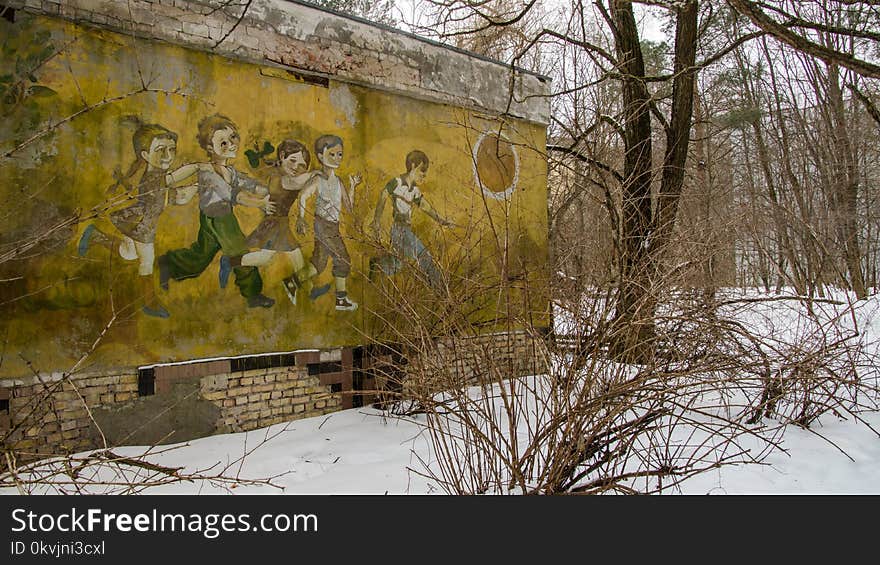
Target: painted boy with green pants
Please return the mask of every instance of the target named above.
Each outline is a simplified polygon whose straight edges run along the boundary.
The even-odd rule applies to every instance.
[[[240,141],[236,125],[223,115],[215,114],[200,121],[198,128],[198,143],[207,152],[210,162],[200,164],[198,172],[199,214],[200,225],[197,240],[189,247],[170,251],[159,257],[158,262],[161,288],[167,290],[170,279],[178,281],[199,276],[210,264],[219,250],[230,259],[239,293],[247,300],[248,307],[272,307],[274,300],[262,294],[262,279],[256,266],[247,264],[242,259],[249,249],[233,209],[235,203],[264,208],[267,213],[271,213],[274,204],[268,199],[268,189],[226,163],[236,157]],[[257,199],[242,197],[242,191],[262,198]]]

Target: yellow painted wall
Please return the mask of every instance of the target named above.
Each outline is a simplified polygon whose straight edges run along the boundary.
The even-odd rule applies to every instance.
[[[313,84],[282,70],[248,64],[182,48],[84,28],[46,18],[21,17],[15,25],[0,20],[0,195],[0,339],[2,343],[1,377],[71,369],[85,353],[89,353],[81,368],[100,370],[168,361],[364,343],[381,322],[370,316],[380,299],[366,279],[369,257],[378,253],[368,231],[379,192],[390,179],[404,172],[404,158],[411,149],[423,150],[432,161],[421,191],[438,212],[456,225],[443,228],[418,210],[413,213],[413,229],[442,267],[460,275],[476,263],[486,277],[498,275],[498,239],[511,242],[513,271],[541,274],[546,265],[547,241],[546,163],[538,149],[545,146],[545,128],[518,120],[504,123],[465,110],[341,83]],[[320,134],[335,134],[344,139],[344,158],[338,176],[361,175],[364,181],[356,188],[354,213],[342,215],[341,230],[352,259],[349,294],[361,307],[352,313],[334,310],[333,292],[311,303],[301,292],[297,306],[288,301],[279,283],[291,270],[282,256],[261,268],[265,294],[277,301],[272,308],[249,308],[232,281],[222,290],[218,283],[219,253],[199,277],[171,283],[168,292],[156,291],[171,315],[167,320],[144,315],[137,263],[93,243],[81,257],[77,245],[87,225],[94,223],[109,234],[115,233],[107,213],[131,205],[124,194],[108,195],[115,169],[126,170],[135,158],[127,115],[167,127],[178,134],[176,158],[171,168],[208,159],[196,140],[198,121],[217,112],[236,123],[242,144],[230,166],[266,184],[272,167],[250,165],[244,151],[288,138],[301,140],[312,152],[311,167],[319,167],[312,144]],[[156,254],[192,244],[199,232],[198,196],[184,206],[168,206],[157,221]],[[236,205],[235,214],[245,235],[257,226],[263,215],[259,210]],[[515,174],[493,171],[494,134],[480,141],[483,132],[500,132],[505,141],[495,165],[516,167]],[[311,203],[308,234],[299,237],[306,260],[312,255]],[[386,207],[380,241],[388,242],[391,211]],[[476,152],[485,187],[475,182],[474,148]],[[329,266],[315,284],[331,281]],[[479,316],[492,318],[484,307]]]

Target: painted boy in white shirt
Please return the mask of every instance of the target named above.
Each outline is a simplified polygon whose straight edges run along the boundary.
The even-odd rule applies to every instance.
[[[333,135],[322,135],[315,142],[315,153],[322,166],[322,174],[314,177],[303,190],[300,197],[299,217],[297,223],[297,233],[305,234],[305,214],[306,204],[313,194],[317,193],[314,220],[315,243],[311,261],[316,276],[326,268],[329,258],[333,261],[332,273],[334,277],[336,294],[335,309],[342,311],[354,311],[359,306],[348,297],[346,284],[350,269],[350,257],[339,230],[340,215],[343,204],[349,212],[353,211],[354,188],[362,181],[359,175],[349,176],[349,190],[344,190],[342,183],[335,173],[341,164],[343,156],[343,142],[340,137]],[[312,290],[309,297],[314,300],[329,291],[329,284]]]
[[[373,232],[378,236],[383,212],[385,208],[386,200],[390,200],[392,205],[391,253],[370,259],[369,274],[372,280],[379,271],[387,275],[394,275],[403,268],[404,260],[416,261],[432,287],[439,289],[442,285],[442,278],[439,268],[429,251],[412,229],[412,215],[414,208],[418,208],[443,227],[455,225],[439,215],[424,197],[418,184],[424,181],[430,163],[427,155],[419,150],[412,150],[405,158],[406,172],[390,180],[379,194],[372,225]]]

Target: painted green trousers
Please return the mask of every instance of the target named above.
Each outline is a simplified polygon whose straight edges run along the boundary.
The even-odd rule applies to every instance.
[[[200,212],[199,218],[200,224],[197,240],[190,247],[173,250],[166,253],[170,277],[175,280],[180,280],[199,276],[210,264],[218,251],[222,250],[224,255],[231,257],[240,257],[249,251],[245,241],[245,237],[234,214],[230,214],[218,217],[209,217]],[[256,266],[234,267],[235,282],[242,296],[248,298],[259,294],[262,290],[262,279]]]

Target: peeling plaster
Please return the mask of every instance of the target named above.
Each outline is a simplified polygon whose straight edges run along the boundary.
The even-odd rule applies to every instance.
[[[359,107],[358,101],[352,93],[347,85],[343,84],[335,84],[330,91],[330,101],[333,106],[344,113],[350,126],[356,126]],[[337,124],[341,127],[344,127],[344,124]]]

